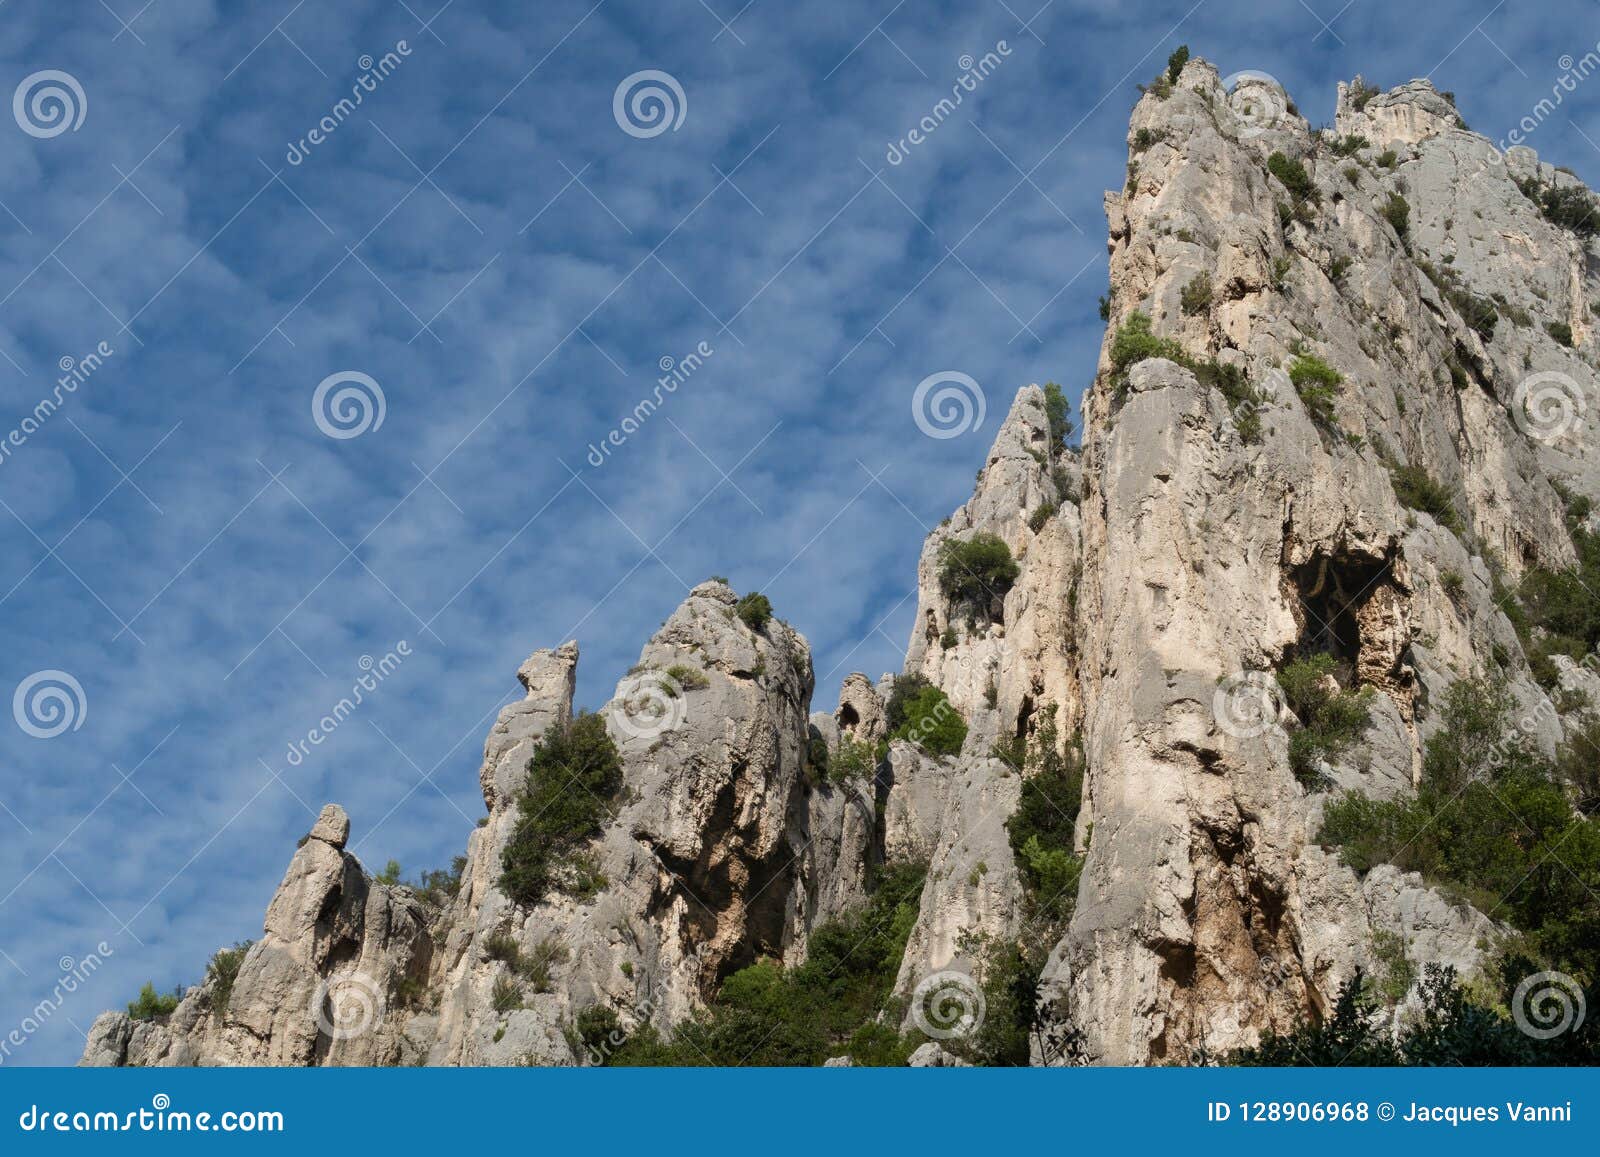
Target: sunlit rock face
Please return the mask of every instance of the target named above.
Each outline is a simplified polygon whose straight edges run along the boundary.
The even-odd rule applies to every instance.
[[[1145,94],[1131,115],[1128,183],[1106,196],[1110,257],[1109,325],[1077,448],[1064,446],[1045,387],[1028,384],[1012,399],[969,499],[927,537],[915,579],[916,610],[902,673],[939,687],[967,727],[960,749],[936,754],[891,730],[892,679],[850,674],[834,708],[814,710],[809,644],[786,622],[747,615],[724,582],[701,583],[670,616],[600,712],[621,761],[621,785],[584,852],[584,876],[518,904],[500,886],[533,756],[551,730],[573,723],[577,644],[537,651],[515,672],[524,692],[489,729],[479,778],[487,814],[468,839],[458,885],[443,895],[377,881],[346,848],[353,821],[330,804],[300,844],[231,985],[212,975],[153,1020],[106,1012],[88,1032],[85,1065],[586,1064],[574,1020],[595,1006],[668,1035],[734,972],[760,960],[800,964],[816,927],[865,903],[882,864],[928,865],[893,994],[908,1001],[930,977],[978,972],[988,948],[1045,939],[1047,1012],[1089,1063],[1154,1064],[1219,1053],[1327,1011],[1355,970],[1381,968],[1383,944],[1404,943],[1410,961],[1476,969],[1501,930],[1484,914],[1389,866],[1360,877],[1315,838],[1331,793],[1348,788],[1384,799],[1413,790],[1448,687],[1487,674],[1512,693],[1532,743],[1551,753],[1576,724],[1536,684],[1494,582],[1574,560],[1561,493],[1600,499],[1600,472],[1586,414],[1595,397],[1592,302],[1600,300],[1600,252],[1544,217],[1523,187],[1572,188],[1577,180],[1520,148],[1502,156],[1425,80],[1384,92],[1340,85],[1334,130],[1317,135],[1270,79],[1226,91],[1210,63],[1191,59],[1169,91]],[[1074,842],[1084,864],[1070,920],[1039,920],[1008,830],[1031,772],[1007,756],[1050,737],[1084,772]],[[1314,651],[1336,657],[1335,689],[1369,692],[1370,726],[1306,783],[1289,765],[1293,719],[1273,679],[1286,662]],[[946,546],[982,536],[1003,542],[1016,575],[975,602],[946,583]],[[1453,496],[1436,517],[1401,502],[1394,478],[1413,466]],[[1142,314],[1160,355],[1119,366],[1117,335]],[[1319,400],[1290,378],[1296,358],[1316,358],[1342,381]],[[1600,694],[1595,674],[1565,662],[1562,681]],[[958,1064],[956,1054],[929,1043],[912,1064]]]

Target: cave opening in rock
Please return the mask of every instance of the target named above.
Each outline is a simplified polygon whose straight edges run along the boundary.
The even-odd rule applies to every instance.
[[[1292,610],[1301,629],[1297,640],[1285,655],[1285,662],[1323,653],[1337,660],[1339,681],[1348,686],[1355,678],[1362,645],[1360,610],[1388,575],[1392,565],[1389,559],[1346,554],[1331,555],[1319,552],[1306,562],[1290,570]]]

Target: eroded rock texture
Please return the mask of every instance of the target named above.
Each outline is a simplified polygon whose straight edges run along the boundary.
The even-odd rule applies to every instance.
[[[1412,790],[1447,687],[1490,670],[1518,699],[1536,744],[1552,752],[1570,725],[1534,682],[1493,580],[1573,561],[1558,484],[1600,501],[1600,469],[1582,416],[1594,394],[1592,301],[1600,300],[1600,252],[1544,217],[1518,182],[1576,183],[1522,148],[1502,157],[1424,80],[1379,95],[1340,86],[1334,134],[1319,138],[1268,81],[1225,92],[1212,65],[1191,59],[1168,95],[1146,94],[1132,114],[1128,184],[1109,195],[1110,322],[1078,450],[1059,448],[1039,386],[1018,392],[969,500],[928,537],[917,575],[917,607],[904,670],[940,687],[969,726],[961,752],[937,757],[887,733],[889,682],[851,674],[833,711],[810,714],[814,678],[806,639],[776,618],[751,628],[721,581],[697,586],[646,646],[603,714],[622,755],[624,786],[589,856],[590,884],[518,906],[497,885],[531,755],[548,727],[571,720],[577,645],[536,652],[517,673],[527,696],[503,710],[486,740],[480,780],[488,816],[470,838],[458,893],[444,904],[374,881],[344,848],[350,820],[330,805],[295,855],[226,1000],[214,979],[195,987],[163,1021],[105,1013],[89,1033],[85,1064],[582,1064],[570,1026],[591,1005],[669,1033],[734,971],[763,958],[798,963],[817,924],[863,904],[878,863],[923,860],[929,869],[895,990],[904,997],[930,974],[977,969],[985,946],[1039,937],[1007,832],[1024,776],[997,752],[1039,740],[1048,719],[1061,747],[1080,734],[1085,779],[1075,847],[1085,858],[1075,913],[1050,952],[1043,987],[1090,1062],[1145,1065],[1221,1051],[1325,1012],[1354,970],[1379,964],[1380,942],[1471,973],[1502,930],[1485,916],[1390,867],[1359,877],[1314,838],[1331,791],[1355,788],[1380,799]],[[1371,691],[1372,726],[1316,783],[1301,783],[1288,764],[1290,714],[1272,691],[1274,671],[1311,651],[1335,655],[1342,687]],[[983,534],[1003,540],[1019,568],[1007,591],[978,605],[948,597],[938,575],[943,544]],[[1406,507],[1394,479],[1415,466],[1454,497],[1436,516]],[[1170,353],[1118,366],[1116,334],[1138,313]],[[1315,357],[1342,376],[1342,387],[1318,405],[1285,372],[1300,357]],[[822,762],[846,746],[886,752],[874,770],[823,776]],[[1257,394],[1254,406],[1209,365],[1235,368]],[[912,1063],[956,1064],[954,1055],[928,1044]],[[1600,682],[1569,662],[1562,677],[1575,688]],[[1492,337],[1476,301],[1497,303]]]

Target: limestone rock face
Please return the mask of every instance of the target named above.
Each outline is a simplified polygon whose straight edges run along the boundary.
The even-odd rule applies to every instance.
[[[580,1063],[561,1029],[585,1006],[605,1005],[631,1024],[652,1022],[667,1030],[698,1007],[723,976],[765,955],[798,960],[814,922],[861,899],[871,825],[848,786],[813,787],[807,769],[812,668],[805,638],[775,618],[756,631],[739,619],[732,591],[718,581],[699,585],[651,640],[602,712],[625,765],[618,812],[592,851],[603,886],[587,900],[556,892],[530,910],[515,905],[497,888],[501,854],[516,825],[514,797],[504,795],[471,841],[460,893],[446,917],[439,1020],[431,1064]],[[552,956],[547,992],[524,984],[522,1008],[506,1015],[494,1011],[494,985],[508,978],[505,963],[488,958],[490,938],[510,938],[525,956]],[[530,695],[517,717],[553,722],[571,717],[572,669],[546,659],[547,679],[524,679]],[[484,766],[505,764],[492,734]]]
[[[268,908],[262,937],[249,948],[224,1001],[213,978],[189,990],[166,1022],[132,1021],[124,1013],[103,1013],[91,1029],[83,1063],[101,1065],[381,1065],[413,1062],[419,1058],[402,1031],[428,979],[434,945],[429,936],[430,910],[406,888],[375,884],[343,846],[350,820],[338,805],[328,805],[294,856]]]
[[[921,980],[945,970],[973,973],[984,951],[1022,932],[1022,891],[1005,821],[1015,811],[1022,783],[1017,769],[991,754],[998,740],[1031,737],[1046,707],[1056,713],[1062,735],[1072,730],[1081,711],[1075,675],[1075,618],[1071,609],[1079,576],[1080,516],[1075,502],[1080,473],[1074,453],[1052,444],[1044,389],[1032,385],[1019,392],[992,445],[973,498],[927,538],[918,569],[918,606],[905,668],[940,687],[969,725],[965,745],[958,755],[938,759],[901,740],[891,745],[886,774],[885,841],[887,858],[928,862],[919,918],[910,935],[896,989],[911,994]],[[1018,566],[1018,577],[993,607],[954,602],[941,586],[940,555],[946,541],[967,539],[989,533],[1005,542]]]
[[[1136,180],[1109,200],[1113,324],[1086,410],[1080,689],[1088,770],[1081,824],[1094,826],[1075,917],[1052,970],[1091,1060],[1139,1065],[1237,1045],[1327,1007],[1356,966],[1372,967],[1382,935],[1398,936],[1410,958],[1475,968],[1494,928],[1484,917],[1386,869],[1361,880],[1313,842],[1325,795],[1294,780],[1279,719],[1243,726],[1231,709],[1297,651],[1328,650],[1348,663],[1351,683],[1375,691],[1374,725],[1347,765],[1327,769],[1334,784],[1386,797],[1413,786],[1435,705],[1456,678],[1494,671],[1526,705],[1543,701],[1490,587],[1488,555],[1513,578],[1529,565],[1562,565],[1573,557],[1552,477],[1587,495],[1598,480],[1578,442],[1556,457],[1519,412],[1530,369],[1569,375],[1577,409],[1595,384],[1589,365],[1546,333],[1545,321],[1569,321],[1594,294],[1581,244],[1543,219],[1487,142],[1462,129],[1452,107],[1423,81],[1356,104],[1342,89],[1337,132],[1368,139],[1346,159],[1292,117],[1279,117],[1269,133],[1238,117],[1208,63],[1191,61],[1167,100],[1148,95],[1135,110],[1132,130],[1157,143],[1139,153]],[[1229,400],[1171,360],[1149,359],[1118,375],[1111,353],[1114,330],[1137,310],[1191,359],[1237,365],[1269,390],[1260,442],[1246,441]],[[1536,321],[1489,345],[1463,316],[1463,290],[1522,305]],[[1419,466],[1456,495],[1448,521],[1405,509],[1390,478],[1400,465]],[[1300,354],[1315,354],[1345,379],[1329,413],[1315,414],[1282,369]],[[1274,150],[1302,163],[1318,193],[1298,207],[1265,163]],[[1212,289],[1197,311],[1179,300],[1204,274]],[[1490,663],[1494,649],[1511,662],[1503,673]]]
[[[1447,691],[1460,678],[1491,676],[1514,697],[1519,731],[1548,755],[1595,715],[1600,675],[1559,658],[1556,702],[1534,680],[1502,595],[1527,569],[1573,562],[1563,494],[1600,501],[1600,465],[1586,412],[1596,401],[1593,302],[1600,300],[1600,249],[1546,219],[1526,189],[1576,185],[1526,148],[1499,153],[1425,80],[1386,92],[1341,85],[1334,132],[1316,135],[1273,81],[1250,77],[1229,93],[1210,64],[1192,58],[1168,94],[1145,94],[1131,116],[1129,182],[1108,196],[1111,316],[1094,384],[1083,401],[1081,450],[1063,446],[1046,388],[1021,388],[995,435],[972,496],[925,541],[904,670],[940,688],[969,728],[960,752],[934,756],[888,726],[895,679],[849,675],[833,710],[810,711],[815,678],[806,638],[775,617],[755,624],[720,580],[688,592],[599,711],[621,757],[623,784],[599,833],[537,904],[514,903],[499,883],[533,754],[550,729],[573,721],[577,644],[535,652],[516,673],[525,694],[498,714],[478,773],[487,813],[469,838],[458,887],[443,901],[373,880],[349,851],[350,818],[329,804],[295,854],[232,984],[212,975],[156,1021],[104,1013],[87,1034],[85,1065],[589,1064],[572,1026],[593,1006],[669,1034],[735,971],[762,959],[800,964],[818,926],[866,904],[880,864],[928,865],[894,992],[908,1002],[941,973],[981,975],[991,948],[1039,947],[1047,1010],[1090,1063],[1161,1064],[1221,1052],[1327,1012],[1354,971],[1439,961],[1471,975],[1506,929],[1393,866],[1358,875],[1317,838],[1328,802],[1344,789],[1387,800],[1413,791]],[[1073,850],[1083,861],[1075,908],[1043,915],[1007,830],[1038,768],[1017,754],[1053,740],[1056,757],[1083,771]],[[1370,727],[1350,749],[1301,781],[1288,760],[1295,719],[1274,679],[1286,662],[1313,652],[1335,657],[1337,686],[1369,695]],[[978,597],[944,581],[945,548],[982,534],[1005,543],[1016,577]],[[1140,313],[1166,355],[1119,362],[1117,333]],[[1421,474],[1452,496],[1448,509],[1410,509]],[[917,1067],[961,1064],[960,1050],[930,1041],[911,1056]],[[1338,374],[1337,389],[1306,389],[1308,358]]]

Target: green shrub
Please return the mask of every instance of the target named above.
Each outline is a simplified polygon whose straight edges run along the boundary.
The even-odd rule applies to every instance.
[[[1353,108],[1358,112],[1363,111],[1372,98],[1380,94],[1381,90],[1374,86],[1367,84],[1362,78],[1356,77],[1347,90]]]
[[[948,539],[941,545],[938,558],[941,591],[956,604],[964,604],[985,612],[1009,591],[1021,571],[1004,541],[994,534],[981,531],[968,539]]]
[[[1181,45],[1170,54],[1167,63],[1166,77],[1170,84],[1176,84],[1184,67],[1190,58],[1190,52],[1187,45]]]
[[[1288,369],[1288,375],[1314,422],[1326,428],[1336,425],[1335,399],[1341,391],[1342,375],[1330,365],[1315,355],[1302,354],[1295,357]]]
[[[150,981],[146,982],[141,989],[137,1000],[127,1005],[127,1016],[133,1020],[149,1020],[169,1016],[176,1008],[182,996],[182,989],[177,989],[171,994],[158,994]]]
[[[1173,82],[1169,80],[1164,72],[1157,76],[1151,84],[1147,85],[1139,84],[1139,92],[1154,95],[1158,100],[1165,101],[1170,97],[1173,87]]]
[[[1600,591],[1600,538],[1576,528],[1571,535],[1579,556],[1576,567],[1560,571],[1534,567],[1525,573],[1515,601],[1501,600],[1519,631],[1537,682],[1548,688],[1556,685],[1557,671],[1549,657],[1561,653],[1578,662],[1600,645],[1600,597],[1593,592]],[[1578,509],[1582,504],[1575,502],[1568,510]],[[1536,639],[1532,633],[1536,627],[1541,633]]]
[[[385,868],[374,876],[374,881],[379,884],[392,887],[400,885],[402,880],[402,865],[396,860],[391,858],[387,862]]]
[[[1483,341],[1491,341],[1494,335],[1499,317],[1499,313],[1492,299],[1479,297],[1460,287],[1453,285],[1443,294],[1456,309],[1466,324],[1476,332]]]
[[[1547,333],[1561,345],[1571,348],[1574,343],[1573,335],[1570,325],[1564,322],[1551,322],[1546,325]]]
[[[1365,136],[1358,134],[1351,134],[1335,139],[1330,146],[1330,150],[1335,156],[1347,158],[1352,156],[1369,147],[1371,143]]]
[[[885,708],[885,719],[887,731],[892,732],[903,726],[906,721],[909,703],[924,689],[932,685],[927,677],[915,673],[893,677],[890,693]]]
[[[1314,205],[1320,203],[1320,193],[1305,167],[1299,160],[1291,159],[1281,152],[1273,152],[1268,159],[1267,166],[1270,173],[1282,183],[1296,203],[1296,209],[1302,206]]]
[[[1201,271],[1183,287],[1180,296],[1181,311],[1186,315],[1204,314],[1210,307],[1213,294],[1213,286],[1209,273]]]
[[[1289,662],[1276,676],[1288,704],[1301,724],[1290,736],[1289,752],[1291,768],[1299,781],[1311,790],[1323,790],[1330,785],[1322,768],[1323,762],[1337,757],[1361,736],[1370,723],[1370,692],[1351,691],[1329,686],[1337,666],[1333,656],[1316,654]]]
[[[449,869],[423,870],[417,880],[405,883],[424,901],[441,908],[459,893],[461,877],[466,865],[466,856],[455,856]],[[397,864],[391,861],[391,865],[397,868]]]
[[[485,942],[485,954],[488,959],[506,964],[510,972],[528,981],[536,993],[551,992],[551,979],[553,966],[566,960],[569,954],[564,945],[552,938],[546,938],[538,942],[530,952],[523,953],[517,940],[502,929],[492,934]]]
[[[1600,721],[1590,716],[1572,734],[1570,739],[1560,750],[1554,769],[1556,779],[1564,785],[1578,810],[1593,820],[1600,812],[1600,760],[1595,756],[1600,750]]]
[[[1121,371],[1141,361],[1152,358],[1164,358],[1180,362],[1185,356],[1180,344],[1174,339],[1157,337],[1151,331],[1151,318],[1142,312],[1134,311],[1126,320],[1114,336],[1110,354],[1114,369]]]
[[[1135,311],[1115,335],[1110,353],[1113,369],[1111,380],[1118,400],[1125,393],[1127,384],[1126,372],[1131,366],[1149,358],[1165,358],[1191,371],[1201,384],[1219,389],[1228,401],[1240,436],[1246,443],[1259,442],[1261,435],[1260,411],[1269,399],[1254,386],[1242,368],[1214,361],[1200,361],[1189,356],[1176,340],[1157,337],[1151,333],[1149,316]]]
[[[863,741],[857,741],[847,736],[842,738],[829,760],[829,777],[833,782],[843,783],[853,779],[873,777],[879,760],[873,745]]]
[[[812,725],[809,729],[809,735],[805,750],[805,761],[804,771],[807,782],[812,786],[819,786],[829,780],[830,772],[831,756],[825,739],[818,729]]]
[[[1557,189],[1553,186],[1540,188],[1535,180],[1532,184],[1536,190],[1533,198],[1545,217],[1558,226],[1572,231],[1581,237],[1586,238],[1600,232],[1600,222],[1597,218],[1595,201],[1591,194],[1579,185]]]
[[[932,755],[952,756],[960,753],[968,728],[961,715],[951,704],[943,691],[917,676],[897,677],[886,714],[890,729],[888,738],[908,740]]]
[[[1460,680],[1449,688],[1442,705],[1442,724],[1425,745],[1421,784],[1416,795],[1378,802],[1355,792],[1327,805],[1320,840],[1340,847],[1342,858],[1359,872],[1383,862],[1419,873],[1435,885],[1449,888],[1524,931],[1533,949],[1554,967],[1592,977],[1600,945],[1600,905],[1590,883],[1600,877],[1600,823],[1575,811],[1566,785],[1513,722],[1513,699],[1503,686],[1488,681]],[[1592,751],[1571,756],[1593,760]]]
[[[1065,929],[1075,905],[1082,859],[1074,854],[1074,832],[1081,805],[1084,763],[1076,736],[1061,753],[1053,703],[1044,711],[1031,743],[1002,755],[1019,770],[1026,768],[1017,809],[1006,822],[1009,840],[1023,880],[1030,913],[1055,929]]]
[[[709,678],[701,669],[683,664],[675,664],[666,668],[665,675],[683,690],[694,690],[709,687]],[[668,694],[672,694],[672,688],[663,686]]]
[[[1029,527],[1034,533],[1038,534],[1058,510],[1056,504],[1046,501],[1034,510],[1029,518]]]
[[[761,634],[767,622],[772,618],[772,607],[766,596],[757,592],[751,592],[742,597],[737,604],[737,613],[742,622],[753,631]]]
[[[521,953],[519,943],[514,936],[503,930],[498,930],[485,939],[484,948],[486,957],[490,960],[508,964],[514,971],[520,964]]]
[[[1193,365],[1192,370],[1202,385],[1219,390],[1228,404],[1233,415],[1236,430],[1243,442],[1249,444],[1261,441],[1261,411],[1268,402],[1267,395],[1254,385],[1243,368],[1234,364],[1212,361]]]
[[[508,976],[502,975],[495,979],[491,992],[491,1004],[495,1012],[502,1014],[519,1009],[523,1006],[523,995],[520,986]]]
[[[624,1043],[627,1035],[618,1013],[610,1007],[596,1004],[580,1009],[575,1018],[569,1040],[592,1064],[605,1064],[612,1053]]]
[[[1407,240],[1409,228],[1409,202],[1398,193],[1390,193],[1385,203],[1379,211],[1402,241]]]
[[[1134,135],[1131,142],[1131,148],[1134,153],[1139,153],[1147,150],[1155,144],[1167,140],[1167,130],[1153,130],[1147,127],[1141,127]]]
[[[1600,1064],[1600,1029],[1589,1016],[1566,1031],[1543,1038],[1528,1034],[1509,1011],[1524,1012],[1514,1001],[1519,984],[1542,968],[1531,960],[1512,955],[1501,960],[1488,1000],[1461,986],[1452,968],[1429,963],[1422,972],[1420,1013],[1391,1030],[1389,1017],[1379,1008],[1374,988],[1360,970],[1342,987],[1331,1016],[1309,1019],[1290,1032],[1267,1031],[1258,1045],[1219,1058],[1226,1064],[1244,1066],[1575,1066]],[[1594,1008],[1600,991],[1591,980],[1583,1005]]]
[[[1465,582],[1464,577],[1460,572],[1453,569],[1445,569],[1439,573],[1440,586],[1453,601],[1459,601],[1464,594]]]
[[[984,1016],[967,1036],[944,1041],[944,1047],[975,1065],[990,1067],[1028,1067],[1035,1042],[1047,1050],[1045,1009],[1040,997],[1039,984],[1047,953],[1041,937],[1033,937],[1023,943],[999,940],[985,943],[973,975],[984,993]]]
[[[1405,507],[1427,513],[1441,525],[1459,534],[1463,528],[1450,489],[1433,479],[1421,465],[1406,465],[1391,469],[1391,481],[1397,498]]]
[[[1151,319],[1144,313],[1135,310],[1115,333],[1109,353],[1113,368],[1112,383],[1119,398],[1125,392],[1127,370],[1139,362],[1153,358],[1164,358],[1184,365],[1188,360],[1180,344],[1174,339],[1158,337],[1151,332]]]
[[[1380,153],[1376,159],[1376,164],[1380,167],[1386,169],[1392,169],[1396,168],[1398,161],[1397,152],[1391,149]]]
[[[1070,414],[1070,404],[1059,384],[1052,381],[1044,385],[1045,407],[1051,455],[1056,456],[1066,444],[1074,429]]]
[[[554,724],[546,730],[529,763],[525,785],[518,798],[519,817],[502,855],[499,888],[516,903],[536,905],[552,886],[558,886],[576,870],[579,890],[594,874],[586,871],[578,853],[589,840],[600,834],[612,800],[622,784],[622,762],[601,716],[584,713],[564,725]]]
[[[762,959],[728,976],[705,1008],[675,1028],[669,1043],[649,1025],[636,1029],[619,1045],[613,1046],[610,1023],[578,1024],[577,1035],[592,1049],[593,1029],[605,1028],[605,1047],[598,1049],[598,1062],[611,1065],[776,1066],[817,1065],[832,1055],[850,1055],[857,1065],[903,1065],[919,1039],[894,1030],[904,1010],[893,1005],[892,991],[908,937],[917,917],[925,869],[921,864],[884,866],[865,905],[811,931],[805,963],[786,969],[776,959]]]
[[[234,943],[233,947],[219,949],[207,964],[205,980],[213,1009],[220,1016],[226,1014],[233,988],[241,966],[254,941],[247,940]]]

